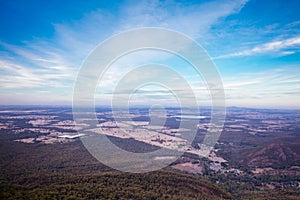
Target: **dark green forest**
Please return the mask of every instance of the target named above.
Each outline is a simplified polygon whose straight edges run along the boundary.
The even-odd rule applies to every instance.
[[[300,194],[299,190],[284,190],[279,188],[274,190],[258,190],[246,184],[240,184],[239,180],[240,178],[234,175],[230,178],[218,173],[207,173],[203,175],[194,175],[177,171],[169,167],[159,171],[141,174],[137,174],[118,172],[103,165],[91,156],[83,146],[80,140],[71,143],[44,145],[46,144],[28,144],[15,142],[11,140],[14,135],[2,133],[0,135],[0,165],[1,169],[0,184],[0,199],[297,199]],[[216,184],[216,180],[222,183]]]

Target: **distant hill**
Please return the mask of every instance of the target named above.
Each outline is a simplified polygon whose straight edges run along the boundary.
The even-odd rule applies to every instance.
[[[299,144],[291,143],[274,143],[261,147],[260,148],[253,151],[247,152],[243,157],[240,162],[241,163],[248,166],[255,167],[271,167],[278,168],[287,167],[295,165],[300,165],[300,148]]]

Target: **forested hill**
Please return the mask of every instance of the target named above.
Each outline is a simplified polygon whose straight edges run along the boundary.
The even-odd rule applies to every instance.
[[[121,173],[113,170],[102,165],[90,156],[79,140],[71,143],[46,145],[44,144],[26,144],[11,141],[8,137],[14,137],[2,133],[0,136],[0,165],[1,169],[0,182],[0,199],[107,199],[201,199],[227,199],[231,197],[230,195],[213,184],[198,177],[170,171],[160,171],[142,174]]]

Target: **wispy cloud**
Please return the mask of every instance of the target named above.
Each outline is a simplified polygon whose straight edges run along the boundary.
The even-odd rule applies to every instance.
[[[235,0],[231,1],[211,1],[192,5],[184,2],[168,1],[131,1],[119,6],[119,10],[113,12],[108,10],[98,9],[84,15],[81,19],[66,23],[53,24],[55,30],[53,38],[35,38],[17,46],[1,42],[0,69],[1,100],[5,98],[7,102],[26,95],[29,103],[33,99],[48,101],[48,99],[71,100],[73,85],[78,71],[83,61],[93,49],[102,41],[112,35],[129,29],[141,27],[162,27],[176,30],[184,33],[194,39],[205,38],[210,35],[211,27],[233,14],[239,13],[246,4],[246,0]],[[274,70],[242,75],[237,78],[224,77],[225,87],[228,97],[232,102],[244,99],[246,103],[258,97],[274,98],[274,91],[278,91],[277,95],[284,98],[288,94],[299,95],[299,72],[285,70]],[[250,48],[220,56],[215,59],[249,56],[274,52],[280,55],[289,55],[298,51],[294,47],[300,46],[300,36],[283,35],[280,39],[261,44],[249,43]],[[122,61],[108,71],[102,83],[105,92],[109,94],[100,94],[101,98],[111,94],[113,88],[121,77],[134,68],[130,67],[140,63],[135,59],[142,56],[138,55]],[[165,96],[166,92],[152,89],[153,91],[141,90],[140,95],[150,95],[162,102],[165,97],[167,104],[170,94]],[[205,87],[198,82],[190,85],[200,98],[207,99],[209,93]],[[145,62],[155,57],[149,54],[149,58],[143,57]],[[195,79],[187,78],[192,83]],[[185,77],[193,73],[185,73]],[[299,22],[289,25],[296,26]],[[179,84],[177,90],[182,89]],[[276,26],[268,29],[276,29]]]
[[[298,69],[293,66],[286,66],[283,67],[260,71],[261,72],[243,73],[239,74],[236,76],[228,77],[224,79],[224,86],[228,105],[236,105],[256,107],[274,107],[279,106],[286,107],[290,106],[292,107],[298,105],[299,108],[298,100],[300,99],[299,93],[300,89],[299,81],[300,73]],[[294,96],[291,99],[291,93]]]
[[[158,1],[139,1],[138,4],[135,0],[131,5],[123,7],[121,12],[123,17],[121,21],[121,30],[149,26],[155,26],[173,29],[182,32],[195,39],[201,37],[205,37],[205,35],[210,28],[212,24],[216,23],[219,19],[240,11],[248,1],[246,0],[234,0],[232,1],[212,1],[204,3],[190,5],[173,1],[168,1],[164,2]]]
[[[72,91],[77,72],[82,62],[88,55],[90,51],[94,48],[102,41],[113,34],[133,28],[154,26],[172,29],[182,32],[195,39],[204,36],[209,30],[212,24],[225,17],[233,13],[239,12],[247,2],[246,0],[222,1],[213,1],[190,5],[173,1],[162,2],[144,0],[146,1],[129,1],[119,6],[119,10],[112,12],[108,10],[98,9],[84,15],[82,19],[72,21],[67,23],[53,24],[55,30],[53,38],[34,38],[28,41],[24,41],[22,45],[13,45],[3,41],[0,43],[1,51],[5,53],[0,56],[0,81],[2,94],[9,94],[11,95],[19,93],[23,88],[28,96],[35,96],[37,92],[42,91],[54,96],[61,96],[65,94],[65,90]],[[105,85],[109,87],[113,86],[116,81],[116,75],[124,74],[123,65],[121,65],[107,74]],[[138,64],[135,58],[127,60],[133,65]],[[65,98],[71,99],[70,93]],[[152,58],[150,54],[149,61]]]
[[[7,44],[2,42],[0,46],[4,47],[9,56],[0,56],[0,62],[1,78],[0,82],[3,90],[7,90],[8,88],[11,92],[15,89],[30,88],[34,90],[37,88],[44,88],[45,91],[52,87],[65,87],[67,82],[69,84],[73,75],[74,77],[74,67],[68,60],[64,58],[60,50],[57,50],[49,44],[48,48],[39,46],[37,49],[35,46],[28,45],[23,47]]]
[[[287,55],[295,53],[294,51],[286,50],[284,49],[286,49],[300,45],[300,36],[298,36],[296,37],[290,38],[282,40],[278,40],[259,45],[247,50],[245,50],[238,52],[228,54],[216,57],[213,59],[229,58],[238,57],[249,56],[254,55],[267,53],[272,52],[276,52],[282,55]],[[281,50],[285,50],[286,51],[278,52]]]

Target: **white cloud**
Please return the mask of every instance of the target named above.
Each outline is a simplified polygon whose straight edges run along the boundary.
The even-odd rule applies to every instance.
[[[43,87],[48,89],[52,87],[65,87],[67,83],[71,82],[71,77],[75,74],[70,68],[67,63],[54,57],[45,59],[40,57],[36,54],[31,53],[21,50],[16,47],[12,49],[19,49],[13,52],[18,55],[13,59],[5,58],[7,59],[0,58],[0,64],[1,76],[0,83],[2,87],[1,89],[4,90],[10,89],[10,90],[26,88],[32,88],[32,90]]]
[[[283,40],[279,40],[259,45],[251,49],[246,50],[239,52],[229,54],[216,57],[213,59],[228,58],[238,57],[249,56],[259,54],[267,53],[272,52],[276,52],[280,50],[292,47],[299,46],[300,44],[300,36],[296,37],[295,37]],[[295,53],[294,51],[284,51],[279,53],[282,55],[287,55]]]
[[[135,0],[133,5],[123,7],[122,17],[123,15],[124,17],[121,21],[121,30],[149,26],[157,26],[176,30],[186,34],[190,37],[196,39],[200,37],[204,37],[211,25],[221,18],[239,12],[247,2],[246,0],[235,0],[233,1],[212,1],[196,5],[189,5],[172,1],[161,2],[159,1],[139,1],[138,4]]]
[[[3,48],[5,53],[0,56],[0,82],[2,95],[16,93],[23,88],[27,90],[26,95],[34,97],[35,93],[39,91],[49,92],[49,95],[58,96],[64,96],[65,99],[72,99],[71,94],[65,95],[65,90],[72,91],[77,72],[80,66],[91,50],[103,40],[112,35],[128,29],[149,26],[158,26],[173,29],[182,32],[195,39],[204,36],[208,31],[213,23],[233,13],[238,13],[247,1],[243,0],[236,0],[234,1],[213,1],[196,5],[188,5],[181,3],[170,1],[166,2],[152,1],[134,1],[128,4],[120,5],[120,10],[115,13],[99,9],[85,15],[82,19],[66,24],[53,24],[55,30],[55,34],[53,38],[36,38],[30,41],[25,41],[22,45],[16,46],[2,42],[0,44]],[[111,74],[111,80],[106,80],[112,84],[115,80],[114,76],[118,70]],[[147,59],[151,60],[151,56]]]
[[[224,83],[225,92],[228,105],[238,106],[255,107],[289,107],[300,108],[299,100],[300,98],[300,88],[299,83],[300,71],[294,66],[287,66],[285,67],[277,68],[258,72],[237,74],[236,76],[228,77],[223,79]],[[291,98],[291,94],[294,96]]]

